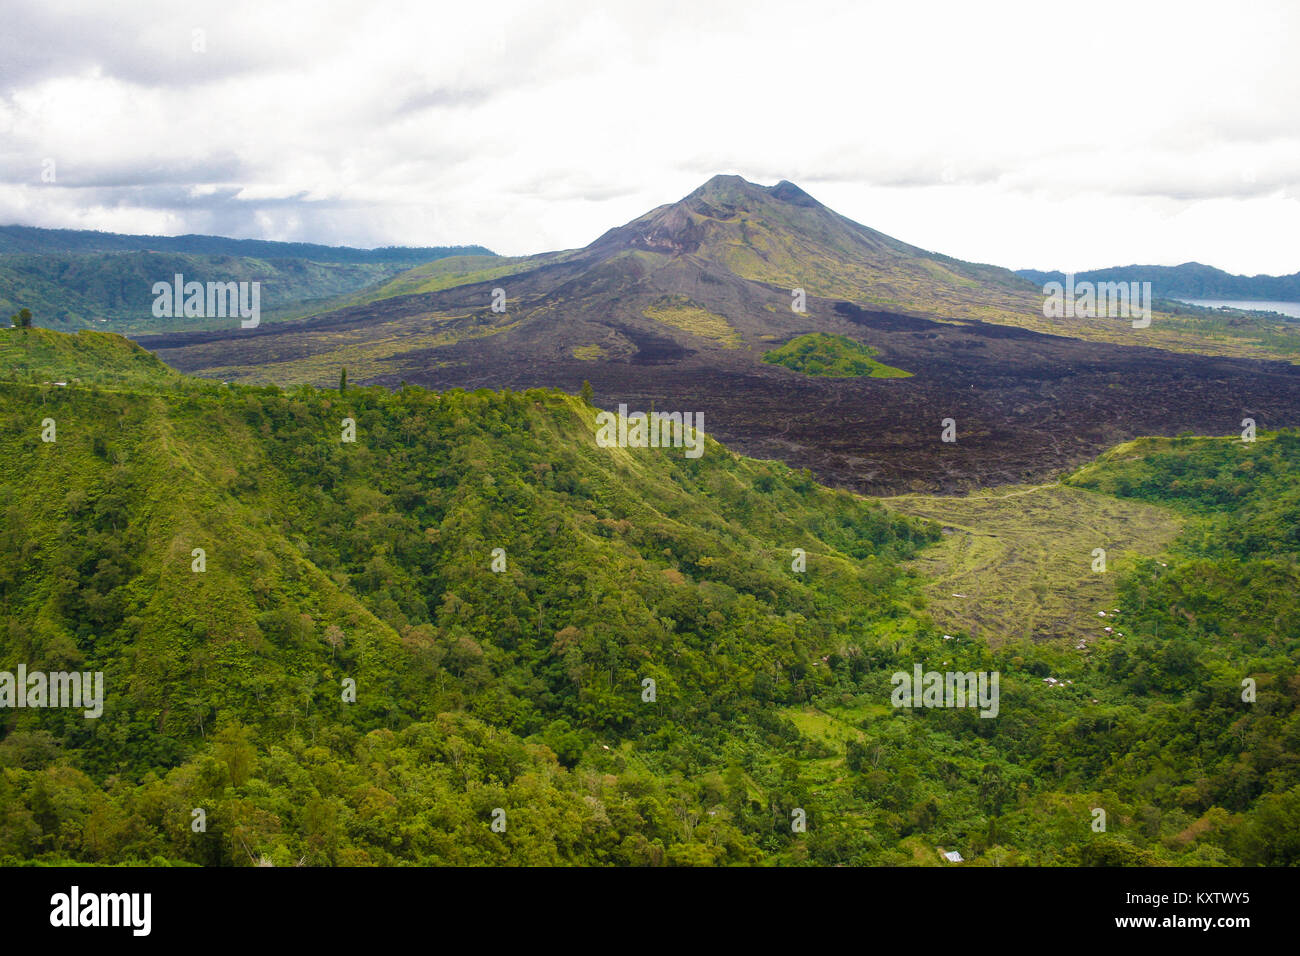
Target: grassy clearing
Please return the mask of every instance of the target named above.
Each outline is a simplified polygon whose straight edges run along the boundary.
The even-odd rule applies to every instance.
[[[669,296],[661,299],[645,309],[643,313],[647,318],[675,327],[689,333],[718,342],[728,348],[740,348],[741,338],[738,332],[721,316],[708,311],[690,300],[680,296]]]
[[[864,738],[864,733],[852,724],[839,717],[812,706],[783,709],[782,714],[790,720],[803,735],[818,740],[842,752],[846,741],[853,739],[859,740]]]
[[[911,563],[928,579],[925,589],[934,623],[952,634],[975,629],[993,645],[1016,639],[1095,639],[1105,623],[1096,612],[1114,607],[1116,572],[1136,555],[1153,556],[1162,552],[1182,528],[1182,519],[1164,508],[1052,484],[1004,489],[961,497],[907,495],[880,500],[897,512],[941,522],[945,530],[943,539]],[[1093,549],[1106,549],[1107,572],[1093,572]]]
[[[825,377],[852,377],[897,378],[911,377],[912,373],[880,363],[874,357],[878,351],[844,336],[821,333],[809,333],[797,337],[778,348],[766,352],[762,357],[763,362],[782,366],[806,375]]]

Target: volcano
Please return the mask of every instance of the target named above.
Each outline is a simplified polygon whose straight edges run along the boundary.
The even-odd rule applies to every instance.
[[[789,181],[766,187],[735,176],[715,176],[687,196],[610,230],[584,248],[518,258],[467,255],[427,263],[304,322],[264,325],[258,329],[139,337],[139,342],[182,371],[244,382],[334,384],[344,366],[352,382],[396,386],[404,382],[439,389],[556,387],[574,392],[589,380],[598,405],[704,412],[712,434],[741,452],[809,468],[824,482],[865,492],[943,490],[1044,479],[1138,434],[1231,433],[1246,416],[1267,428],[1300,424],[1300,369],[1288,363],[1181,353],[1153,347],[1160,337],[1131,329],[1127,321],[1087,320],[1053,325],[1042,317],[1042,291],[1008,269],[966,262],[917,248],[841,216]],[[866,346],[882,365],[911,377],[835,377],[763,361],[786,342],[818,333]],[[956,442],[940,440],[945,418],[956,422]]]

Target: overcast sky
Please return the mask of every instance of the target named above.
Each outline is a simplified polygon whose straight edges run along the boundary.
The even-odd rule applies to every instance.
[[[806,2],[457,2],[68,2],[5,0],[0,37],[0,222],[156,234],[197,233],[368,246],[481,243],[508,255],[575,247],[724,171],[766,184],[789,178],[844,215],[927,249],[1008,267],[1086,269],[1118,264],[1199,261],[1246,274],[1300,271],[1300,3],[1174,3]]]

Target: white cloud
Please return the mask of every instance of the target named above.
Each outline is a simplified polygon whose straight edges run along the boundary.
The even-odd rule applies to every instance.
[[[480,243],[514,254],[577,246],[653,206],[679,198],[715,172],[735,172],[765,183],[788,177],[844,214],[915,244],[965,258],[1013,266],[1084,268],[1131,262],[1205,261],[1238,272],[1300,271],[1294,241],[1300,219],[1300,76],[1292,49],[1300,15],[1288,2],[1243,5],[1119,2],[1076,4],[682,2],[621,7],[593,2],[383,3],[148,3],[123,9],[81,2],[51,15],[35,0],[9,3],[0,53],[0,221],[121,231],[197,232],[370,245]],[[57,160],[58,183],[40,182],[45,158]],[[193,51],[194,29],[204,30],[205,51]]]

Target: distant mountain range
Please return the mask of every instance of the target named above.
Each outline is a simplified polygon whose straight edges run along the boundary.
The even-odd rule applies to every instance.
[[[0,313],[6,316],[22,307],[30,308],[40,325],[61,329],[96,328],[117,331],[156,331],[166,328],[201,328],[211,323],[200,320],[161,320],[152,315],[152,284],[182,273],[188,281],[257,281],[262,283],[262,306],[269,320],[318,312],[331,299],[379,284],[415,265],[454,255],[493,256],[482,246],[356,248],[193,235],[174,237],[136,236],[90,231],[44,229],[24,226],[0,226]]]
[[[77,254],[120,252],[164,252],[266,259],[298,258],[325,263],[400,263],[417,264],[451,254],[493,254],[482,246],[428,247],[404,247],[394,246],[368,249],[307,243],[231,238],[205,235],[145,236],[82,230],[49,229],[16,225],[0,226],[0,255]]]
[[[1154,297],[1169,299],[1208,299],[1300,302],[1300,272],[1283,276],[1256,275],[1252,276],[1234,275],[1213,267],[1193,261],[1176,266],[1133,265],[1075,273],[1075,281],[1108,282],[1150,282]],[[1064,273],[1025,269],[1016,272],[1040,287],[1048,281],[1064,281]]]

